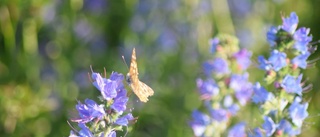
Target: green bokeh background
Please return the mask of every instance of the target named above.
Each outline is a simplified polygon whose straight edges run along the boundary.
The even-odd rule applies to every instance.
[[[75,105],[78,100],[82,101],[87,98],[95,99],[99,92],[91,84],[88,75],[91,64],[95,71],[102,72],[105,67],[109,75],[113,70],[124,74],[128,71],[120,56],[125,56],[126,62],[129,63],[132,49],[136,47],[140,79],[152,87],[155,93],[147,104],[139,103],[134,95],[130,96],[129,106],[133,109],[133,115],[139,117],[128,136],[139,137],[180,137],[193,136],[192,130],[188,125],[192,110],[201,105],[197,92],[195,80],[201,73],[201,63],[210,58],[208,40],[218,33],[225,33],[238,36],[242,47],[247,48],[254,52],[252,59],[254,63],[259,54],[268,54],[268,45],[266,41],[266,32],[270,25],[281,25],[281,14],[288,15],[294,10],[299,17],[299,26],[305,26],[311,29],[314,40],[320,40],[320,1],[314,0],[272,0],[268,1],[256,0],[125,0],[0,0],[0,136],[15,136],[19,137],[44,136],[68,136],[71,129],[67,123],[68,119],[76,115]],[[318,64],[304,71],[304,79],[308,79],[308,83],[313,84],[313,91],[304,94],[305,100],[310,100],[309,115],[304,124],[301,136],[310,137],[320,136],[319,97],[320,81]],[[253,122],[260,116],[249,107],[241,112],[243,119]],[[253,62],[253,66],[249,69],[251,82],[256,81],[264,75],[258,70]],[[317,51],[310,59],[317,59],[320,51]]]

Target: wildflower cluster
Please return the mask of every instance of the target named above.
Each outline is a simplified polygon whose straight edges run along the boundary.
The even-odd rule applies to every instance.
[[[123,75],[116,72],[114,72],[111,74],[109,79],[103,77],[98,73],[92,72],[93,85],[101,92],[101,96],[99,100],[101,104],[96,103],[95,101],[90,99],[86,99],[84,103],[78,102],[76,109],[78,110],[79,116],[78,118],[71,119],[72,122],[77,122],[79,127],[80,127],[80,131],[71,131],[70,137],[85,136],[87,137],[100,136],[116,137],[116,131],[120,131],[129,124],[129,121],[134,120],[134,118],[131,113],[127,113],[125,112],[128,99],[126,90],[123,83],[124,77]]]
[[[297,15],[293,11],[288,18],[282,17],[283,25],[276,27],[271,27],[267,34],[267,39],[270,44],[271,50],[271,56],[267,59],[262,56],[258,56],[259,68],[265,71],[266,73],[263,86],[257,82],[254,86],[254,93],[252,101],[257,104],[262,111],[264,122],[261,127],[254,129],[252,136],[258,137],[263,136],[294,136],[300,134],[303,121],[308,115],[307,109],[308,107],[308,103],[303,101],[302,96],[305,91],[310,90],[309,86],[305,85],[305,82],[301,82],[303,75],[300,73],[301,69],[305,69],[311,64],[308,64],[307,60],[311,53],[315,52],[315,48],[310,43],[313,38],[309,34],[310,29],[303,27],[297,29],[299,20]]]
[[[222,136],[234,134],[243,129],[243,134],[245,128],[242,122],[236,125],[230,129],[229,133],[227,133],[231,117],[236,115],[241,106],[244,106],[251,98],[253,92],[252,85],[248,80],[248,74],[246,71],[251,64],[250,57],[253,54],[245,49],[239,49],[238,40],[232,36],[226,35],[220,35],[210,41],[212,56],[213,54],[213,59],[205,62],[203,65],[203,70],[205,74],[203,79],[200,78],[196,81],[201,100],[203,101],[203,106],[202,111],[198,110],[194,110],[192,114],[192,121],[189,122],[194,132],[195,136]]]
[[[276,27],[271,27],[267,34],[267,39],[271,48],[270,55],[267,59],[263,56],[258,56],[259,68],[265,71],[265,75],[262,85],[258,82],[252,85],[248,80],[248,74],[245,69],[250,65],[251,53],[244,49],[240,50],[236,47],[231,38],[223,37],[215,38],[210,41],[212,46],[212,52],[214,55],[214,59],[204,63],[205,80],[199,79],[197,81],[198,89],[205,106],[204,108],[209,115],[197,110],[192,113],[193,120],[189,123],[194,132],[195,136],[219,136],[242,137],[246,136],[253,137],[273,136],[282,137],[300,135],[304,119],[308,117],[307,107],[308,109],[308,102],[303,101],[303,93],[307,91],[311,90],[312,85],[307,85],[302,80],[303,76],[300,71],[311,66],[313,62],[307,61],[308,58],[317,48],[311,44],[312,38],[309,34],[310,29],[304,27],[297,29],[299,20],[297,15],[293,11],[288,18],[283,17],[283,25]],[[253,103],[258,106],[262,113],[262,121],[257,128],[251,129],[246,129],[246,123],[240,122],[229,129],[228,121],[231,116],[234,116],[239,109],[239,105],[245,105],[249,100]],[[237,98],[237,102],[233,101]],[[223,133],[228,130],[228,133]]]

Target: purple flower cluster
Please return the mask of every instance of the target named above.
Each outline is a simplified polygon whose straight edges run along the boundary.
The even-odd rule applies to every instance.
[[[204,79],[198,78],[196,82],[201,99],[207,112],[206,113],[195,110],[192,115],[192,119],[189,123],[194,132],[194,136],[220,136],[226,134],[228,130],[227,126],[232,116],[236,115],[241,105],[244,106],[251,98],[253,92],[252,85],[248,80],[249,75],[245,70],[250,66],[251,62],[250,57],[253,54],[245,49],[239,49],[237,44],[237,39],[227,35],[221,35],[209,41],[211,52],[214,56],[212,60],[206,61],[203,65],[203,70],[206,75]],[[229,137],[241,132],[245,133],[245,123],[239,123],[229,130]],[[214,129],[214,133],[210,132]]]
[[[241,75],[235,74],[231,75],[230,82],[229,84],[230,88],[234,90],[235,94],[235,96],[238,100],[241,105],[245,105],[251,98],[252,93],[253,93],[252,89],[252,85],[249,81],[248,83],[249,74],[247,73],[245,73]]]
[[[75,132],[71,130],[70,137],[83,136],[93,137],[94,136],[101,136],[116,137],[116,130],[122,130],[122,126],[127,126],[131,120],[135,120],[131,113],[124,114],[126,107],[128,99],[127,92],[123,83],[124,77],[123,75],[116,72],[114,72],[111,74],[109,79],[103,77],[98,73],[92,72],[93,85],[100,91],[101,95],[100,102],[101,100],[102,104],[97,104],[94,100],[86,99],[84,104],[79,101],[76,107],[80,117],[71,119],[72,122],[77,122],[80,129],[80,131]]]
[[[253,102],[258,104],[261,103],[265,103],[267,101],[274,99],[274,95],[266,90],[265,88],[260,85],[261,84],[257,82],[253,87],[254,91],[254,95],[252,96],[252,100]]]
[[[288,18],[282,18],[283,24],[278,27],[271,27],[267,34],[267,39],[271,46],[271,55],[267,60],[262,56],[257,57],[260,64],[259,68],[266,71],[265,83],[268,88],[268,90],[258,83],[254,84],[254,94],[252,98],[253,102],[259,105],[263,113],[264,122],[261,127],[256,128],[254,132],[250,136],[254,137],[269,136],[293,136],[301,134],[301,128],[304,120],[308,115],[307,109],[308,107],[308,103],[302,101],[303,89],[303,85],[301,82],[303,75],[299,73],[300,69],[304,69],[308,67],[307,59],[313,51],[314,49],[310,43],[312,39],[312,36],[308,36],[310,30],[303,27],[296,30],[298,25],[298,16],[293,11]]]
[[[268,60],[264,59],[261,55],[259,58],[260,68],[268,71],[271,70],[278,71],[282,68],[286,66],[290,66],[294,68],[299,67],[303,69],[307,68],[307,59],[313,51],[315,49],[309,44],[312,40],[312,36],[308,36],[310,31],[309,28],[302,27],[297,30],[298,22],[299,22],[298,17],[293,11],[288,18],[283,18],[283,25],[276,27],[271,27],[267,33],[267,39],[272,48],[272,54]],[[290,57],[290,61],[286,61],[287,55],[285,52],[293,53],[294,57]]]
[[[203,113],[196,110],[194,110],[192,114],[193,121],[190,122],[190,126],[191,126],[194,132],[195,136],[199,136],[203,135],[203,134],[205,131],[208,125],[210,124],[211,120],[209,116]]]
[[[201,112],[197,110],[194,110],[190,124],[194,132],[195,136],[217,136],[242,137],[287,136],[295,136],[300,134],[304,121],[308,116],[307,107],[309,102],[305,102],[302,97],[305,90],[310,89],[304,86],[306,81],[302,82],[303,74],[300,73],[301,69],[305,69],[309,66],[307,60],[310,55],[317,49],[311,45],[312,36],[309,36],[310,29],[304,27],[297,29],[299,20],[297,15],[293,12],[289,17],[282,17],[283,25],[276,27],[271,27],[267,34],[267,39],[271,48],[269,57],[258,56],[259,68],[265,72],[265,77],[262,85],[258,82],[252,85],[248,80],[249,73],[245,71],[251,64],[250,58],[252,54],[244,49],[239,49],[234,47],[235,44],[230,37],[218,37],[210,40],[211,50],[214,56],[214,59],[207,61],[203,64],[203,70],[205,74],[205,80],[201,79],[197,79],[197,85],[200,96],[204,103],[205,112]],[[230,122],[232,116],[236,115],[240,107],[248,103],[250,100],[259,107],[262,116],[260,126],[246,130],[246,123],[242,122],[238,123]],[[236,123],[232,125],[228,124]]]
[[[228,137],[246,137],[245,126],[246,124],[243,122],[241,122],[235,125],[230,129],[228,133]]]
[[[280,52],[277,50],[273,50],[271,54],[271,55],[267,61],[263,56],[259,56],[258,59],[259,64],[260,62],[260,68],[267,71],[271,70],[278,71],[284,67],[287,66],[286,58],[286,54],[282,52]]]
[[[308,114],[306,110],[308,106],[308,104],[300,104],[301,98],[297,97],[294,102],[294,103],[291,104],[289,108],[289,112],[291,119],[283,118],[279,119],[279,123],[275,123],[275,122],[272,117],[266,116],[264,118],[264,123],[263,123],[261,128],[257,128],[255,129],[255,133],[250,136],[254,137],[262,137],[263,135],[270,136],[274,135],[281,136],[283,135],[288,136],[295,136],[300,134],[301,132],[301,128],[303,120],[308,116]]]

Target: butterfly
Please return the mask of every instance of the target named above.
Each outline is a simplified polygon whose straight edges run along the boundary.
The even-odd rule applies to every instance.
[[[137,95],[141,102],[146,102],[148,101],[148,97],[153,95],[154,93],[154,92],[149,86],[142,82],[138,79],[138,71],[136,59],[136,55],[135,48],[133,48],[131,59],[131,62],[129,71],[126,76],[126,80],[129,85],[135,94]]]

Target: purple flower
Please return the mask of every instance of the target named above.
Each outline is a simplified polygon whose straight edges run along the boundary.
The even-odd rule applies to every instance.
[[[292,119],[292,121],[296,126],[301,127],[304,120],[308,115],[307,109],[308,107],[308,103],[300,104],[301,100],[301,98],[300,97],[296,97],[294,101],[289,108],[289,112],[290,116]]]
[[[224,107],[228,107],[232,105],[233,105],[233,99],[231,95],[226,95],[223,100],[223,105]]]
[[[312,36],[308,36],[308,35],[310,31],[310,29],[303,27],[299,29],[294,33],[293,37],[295,41],[294,46],[295,50],[296,49],[302,53],[304,53],[308,52],[308,46],[309,42],[313,41],[312,40]]]
[[[218,38],[214,38],[209,40],[209,44],[211,47],[211,53],[215,53],[216,51],[217,46],[219,45],[220,41]]]
[[[108,2],[104,0],[84,0],[83,9],[90,11],[97,14],[100,13],[98,14],[102,13],[105,9],[107,9],[106,3]]]
[[[246,124],[242,122],[240,123],[239,123],[235,125],[230,129],[228,133],[228,137],[245,137],[247,136],[245,130],[245,126]]]
[[[78,124],[78,125],[81,129],[79,132],[80,137],[93,137],[93,135],[90,130],[85,124],[81,123]]]
[[[299,20],[298,17],[295,12],[293,12],[289,15],[291,16],[287,18],[282,18],[283,22],[282,29],[286,31],[291,34],[293,34],[295,31],[298,25]]]
[[[249,133],[248,137],[264,137],[264,135],[262,133],[261,129],[257,128],[256,127],[253,131],[253,133]]]
[[[236,114],[240,109],[239,105],[235,104],[230,105],[232,106],[227,107],[228,110],[233,116],[236,115]]]
[[[112,73],[110,76],[110,80],[115,81],[118,86],[116,87],[120,88],[124,88],[123,82],[124,78],[124,77],[121,73],[113,72]]]
[[[201,136],[204,132],[207,126],[208,124],[209,126],[210,120],[209,116],[206,115],[196,110],[194,110],[192,114],[192,116],[193,120],[189,123],[192,128],[194,132],[195,136]]]
[[[271,55],[268,60],[271,64],[273,68],[275,71],[279,71],[279,70],[287,65],[286,60],[286,54],[282,52],[280,52],[277,50],[273,50],[271,54]]]
[[[251,83],[247,83],[246,85],[243,85],[242,90],[236,91],[236,94],[235,92],[236,97],[241,105],[245,105],[250,99],[252,95],[253,92]]]
[[[279,28],[272,26],[267,33],[267,40],[271,46],[272,47],[276,45],[277,43],[278,38],[277,35],[278,29]]]
[[[283,119],[279,122],[279,125],[277,129],[278,132],[282,132],[286,134],[288,134],[292,128],[291,124],[287,121],[288,120]]]
[[[242,75],[234,74],[232,75],[230,79],[230,85],[229,83],[230,88],[234,89],[232,90],[238,91],[242,90],[243,86],[248,84],[249,83],[248,81],[248,77],[249,77],[248,73],[246,73]]]
[[[253,91],[252,89],[252,85],[249,81],[248,83],[248,73],[246,73],[242,75],[235,75],[235,74],[231,76],[230,81],[230,88],[231,88],[235,91],[235,95],[241,105],[247,104],[246,103],[251,97]]]
[[[101,77],[102,76],[98,73],[94,73],[93,71],[92,75],[92,79],[94,80],[93,84],[99,91],[104,90],[105,84],[106,79]]]
[[[111,106],[112,110],[113,109],[120,114],[122,114],[125,109],[126,111],[126,105],[129,98],[126,96],[119,96],[118,98],[117,96],[114,100],[113,104]]]
[[[281,132],[290,136],[292,136],[299,135],[301,132],[300,128],[296,128],[294,129],[290,122],[284,119],[283,119],[279,122],[278,129],[277,127],[278,132]]]
[[[213,79],[209,79],[205,81],[204,81],[201,79],[197,79],[197,86],[200,93],[201,94],[201,98],[206,99],[208,99],[212,97],[213,96],[217,95],[219,92],[219,88],[216,83],[215,83]]]
[[[174,34],[176,33],[172,31],[174,30],[168,29],[164,29],[160,34],[157,41],[162,48],[163,49],[168,52],[176,52],[178,40],[177,36]]]
[[[203,64],[204,72],[208,75],[209,75],[213,72],[217,73],[218,74],[225,74],[229,73],[228,62],[221,58],[216,58],[212,61],[208,61]]]
[[[241,49],[241,50],[233,55],[237,61],[238,64],[242,70],[245,70],[250,66],[251,62],[250,58],[252,54],[252,53],[248,51],[245,49]]]
[[[129,121],[134,120],[134,118],[131,113],[128,114],[119,118],[115,121],[115,124],[123,126],[127,126],[129,122]]]
[[[225,74],[229,73],[229,70],[227,61],[221,58],[217,58],[214,60],[214,64],[213,65],[215,73],[220,74]]]
[[[91,41],[95,36],[93,27],[88,21],[84,19],[80,19],[80,20],[76,22],[73,26],[75,28],[73,28],[76,35],[79,39],[84,41],[87,42]]]
[[[109,79],[103,78],[102,78],[100,74],[96,73],[92,73],[92,79],[94,80],[93,84],[101,93],[104,99],[109,100],[115,97],[116,97],[117,93],[116,89],[117,85],[116,81],[113,81]]]
[[[275,131],[277,126],[276,125],[273,120],[269,117],[265,116],[264,119],[265,122],[263,123],[262,127],[265,131],[267,136],[271,136]]]
[[[264,56],[260,56],[258,57],[259,67],[260,69],[268,71],[272,69],[272,67],[271,63],[268,63],[270,62],[263,57]]]
[[[308,52],[304,53],[306,54],[301,54],[293,59],[292,61],[292,65],[293,64],[296,66],[301,67],[299,68],[305,69],[307,66],[307,61],[306,61],[310,55],[310,53]]]
[[[117,90],[116,92],[117,86],[118,86],[116,82],[109,79],[108,78],[105,82],[105,86],[103,91],[101,91],[101,93],[104,99],[109,100],[116,97],[117,95]]]
[[[286,75],[281,84],[281,87],[284,88],[287,93],[295,93],[299,95],[301,95],[302,89],[301,84],[302,74],[301,74],[296,78],[290,75]]]
[[[206,75],[211,76],[212,73],[214,69],[213,62],[211,59],[210,61],[208,61],[204,62],[202,66],[203,66],[203,70]]]
[[[116,131],[122,129],[122,126],[128,126],[130,120],[135,120],[131,113],[126,115],[122,115],[126,109],[127,101],[128,101],[127,92],[123,83],[124,77],[121,73],[114,72],[110,75],[110,79],[104,78],[99,74],[92,71],[92,79],[94,80],[93,84],[101,93],[103,98],[102,102],[107,106],[102,105],[98,105],[94,100],[86,99],[84,105],[79,101],[76,107],[79,114],[79,118],[70,120],[74,122],[78,122],[81,129],[81,131],[76,134],[72,132],[70,133],[70,137],[83,136],[87,137],[100,136],[116,137]],[[105,130],[102,131],[101,128],[105,128],[112,129],[107,133],[105,133]],[[89,122],[91,123],[89,128],[84,124]],[[98,121],[105,121],[101,122]]]
[[[226,108],[227,108],[227,109],[232,115],[236,115],[236,114],[240,108],[238,104],[234,104],[232,96],[228,95],[223,99],[223,107]]]
[[[220,109],[222,108],[218,109],[211,109],[210,113],[212,118],[219,122],[227,121],[229,119],[229,115],[230,116],[228,111],[224,109]]]
[[[270,100],[274,98],[274,95],[266,90],[265,88],[260,85],[261,84],[257,82],[253,87],[254,93],[254,95],[252,97],[252,101],[257,104],[259,103],[263,103]]]
[[[254,6],[253,3],[249,2],[251,1],[245,0],[232,0],[228,2],[230,7],[230,11],[234,14],[234,18],[242,20],[243,18],[244,20],[244,17],[250,16],[250,14],[254,9],[253,10]]]
[[[103,105],[98,105],[95,101],[88,99],[86,99],[85,102],[85,104],[83,104],[80,102],[76,105],[76,109],[78,110],[80,118],[78,119],[73,119],[72,121],[80,123],[86,123],[94,119],[95,118],[101,119],[105,114],[104,108]]]
[[[258,63],[259,61],[260,67],[259,65],[260,69],[262,69],[268,71],[272,69],[276,70],[274,71],[279,71],[279,70],[287,65],[286,58],[286,54],[282,52],[280,52],[277,50],[273,50],[271,54],[271,55],[267,61],[263,56],[259,56],[258,59]]]
[[[127,101],[130,99],[127,96],[127,92],[122,82],[123,82],[124,76],[121,74],[119,74],[115,72],[111,74],[110,79],[111,80],[115,81],[117,84],[117,95],[114,99],[114,101],[112,105],[111,106],[112,110],[113,109],[120,114],[122,114],[125,109],[126,111],[126,107]]]

